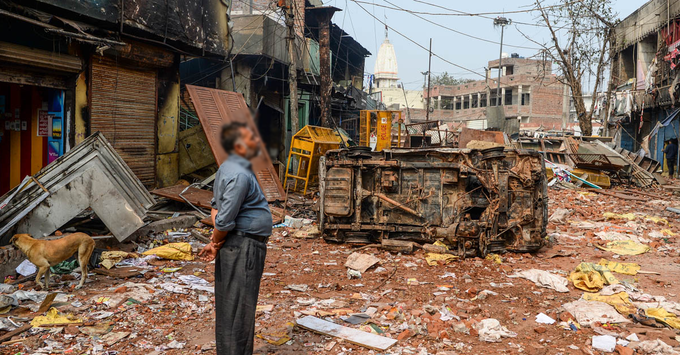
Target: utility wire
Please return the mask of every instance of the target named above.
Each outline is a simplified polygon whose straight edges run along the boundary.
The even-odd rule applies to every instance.
[[[398,6],[388,0],[383,0],[386,2],[404,11],[408,12],[413,15],[427,22],[461,35],[481,41],[498,45],[502,44],[501,43],[472,35],[465,33],[443,25],[437,23],[419,15]],[[507,44],[503,44],[504,46],[523,49],[535,50],[539,50],[539,48],[529,47],[520,46]],[[351,0],[356,2],[358,0]]]
[[[537,11],[537,10],[533,8],[525,10],[504,11],[498,12],[492,12],[470,13],[466,12],[449,8],[436,4],[421,0],[413,0],[413,1],[435,7],[443,9],[454,12],[458,14],[457,16],[471,16],[494,15],[503,15],[517,13],[529,13]],[[575,3],[579,3],[583,0],[577,0],[568,3],[543,7],[543,9],[547,9],[564,7]]]
[[[463,16],[476,17],[493,20],[494,17],[483,15],[463,13],[464,12],[458,13],[438,13],[422,11],[418,11],[412,10],[377,4],[373,4],[366,1],[362,1],[358,0],[359,3],[374,5],[380,7],[393,10],[425,15],[434,16]],[[546,25],[516,21],[513,20],[513,23],[529,26],[542,27],[547,27]],[[459,11],[457,10],[448,10],[451,11]]]
[[[372,14],[360,4],[355,1],[357,0],[351,0],[354,2],[365,12],[375,19],[375,20],[379,22],[391,30],[403,37],[417,46],[429,52],[429,49],[407,36],[390,26],[385,23]],[[432,56],[436,57],[445,62],[456,67],[464,70],[471,73],[482,77],[486,77],[486,76],[467,68],[460,65],[454,63],[440,56],[433,52],[432,51]]]

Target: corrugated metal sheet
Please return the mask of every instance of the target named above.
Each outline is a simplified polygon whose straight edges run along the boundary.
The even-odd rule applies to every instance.
[[[99,131],[103,133],[126,163],[147,188],[155,185],[156,104],[157,102],[156,71],[131,69],[116,63],[115,59],[93,56],[91,66],[91,105],[91,132]]]
[[[86,139],[57,160],[46,166],[31,178],[27,177],[22,184],[0,198],[0,245],[6,245],[13,234],[20,233],[27,233],[38,239],[48,236],[86,209],[91,208],[119,241],[123,241],[144,225],[144,218],[148,210],[155,202],[153,198],[123,161],[103,135],[96,133]]]
[[[185,86],[189,93],[218,165],[222,163],[228,156],[223,150],[220,143],[221,125],[235,121],[246,123],[256,135],[261,136],[251,116],[248,108],[242,95],[238,93],[189,85]],[[259,183],[268,201],[283,200],[285,196],[283,188],[274,168],[263,141],[261,147],[261,154],[252,160],[253,168]]]

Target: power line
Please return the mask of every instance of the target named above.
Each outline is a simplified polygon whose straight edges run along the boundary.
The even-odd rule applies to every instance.
[[[465,33],[443,25],[437,23],[410,11],[399,7],[388,0],[383,0],[386,2],[404,11],[408,12],[417,17],[427,22],[461,35],[481,41],[494,44],[501,44],[498,42],[494,41],[472,35]],[[505,46],[510,47],[533,50],[539,50],[539,48],[527,47],[505,44]],[[351,0],[356,2],[358,0]]]
[[[476,17],[493,20],[494,18],[489,16],[465,13],[460,11],[462,13],[437,13],[431,12],[410,10],[406,9],[389,6],[376,4],[374,5],[377,6],[388,9],[413,13],[425,15],[436,16],[463,16]],[[543,27],[547,27],[547,26],[535,23],[530,23],[515,21],[515,23],[528,26]],[[365,1],[356,1],[365,4],[372,4]],[[448,10],[451,11],[459,11],[457,10]]]
[[[462,11],[449,8],[436,4],[421,0],[413,0],[413,1],[435,7],[458,13],[457,17],[458,16],[471,16],[494,15],[503,15],[517,13],[529,13],[537,11],[533,8],[525,10],[503,11],[474,13],[470,13]],[[568,3],[543,7],[543,9],[547,9],[564,7],[575,3],[579,3],[583,0],[577,0]]]
[[[365,12],[371,16],[377,21],[414,44],[419,47],[429,52],[429,49],[425,47],[416,41],[405,35],[400,32],[379,19],[371,13],[360,4],[355,1],[357,0],[351,0],[354,2]],[[486,76],[462,66],[454,63],[432,52],[432,55],[449,64],[462,69],[466,71],[482,77]]]

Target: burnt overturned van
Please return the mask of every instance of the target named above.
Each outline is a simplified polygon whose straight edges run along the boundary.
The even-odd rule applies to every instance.
[[[440,239],[461,256],[471,256],[508,251],[517,252],[535,251],[543,245],[547,222],[547,186],[543,159],[538,152],[497,147],[483,150],[457,149],[397,149],[374,152],[358,149],[335,150],[327,152],[319,167],[321,204],[319,215],[320,230],[327,241],[344,242],[380,242],[386,239],[400,239],[425,242],[431,242]]]

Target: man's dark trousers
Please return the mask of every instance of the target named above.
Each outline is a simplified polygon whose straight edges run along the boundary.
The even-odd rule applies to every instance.
[[[264,268],[266,253],[266,243],[242,236],[233,234],[228,234],[225,243],[219,251],[215,263],[215,297],[216,319],[216,354],[221,355],[252,355],[255,327],[255,316],[260,283]]]
[[[673,178],[675,176],[676,170],[676,158],[671,158],[673,159],[667,159],[667,164],[669,171],[669,177]]]

